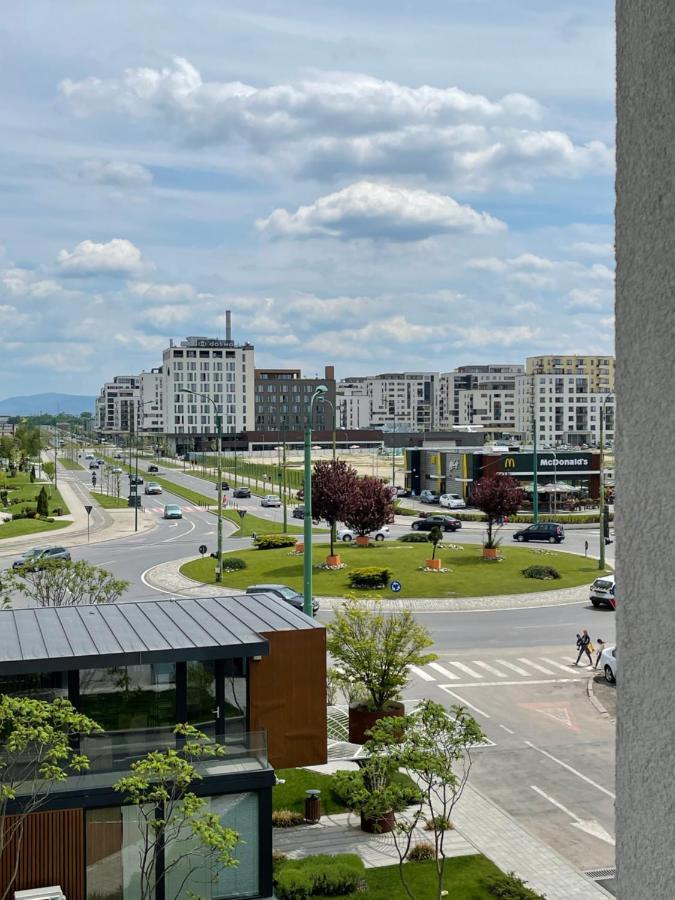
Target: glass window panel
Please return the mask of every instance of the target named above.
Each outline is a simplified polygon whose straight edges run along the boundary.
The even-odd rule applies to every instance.
[[[143,729],[174,725],[176,720],[175,663],[161,663],[148,665],[111,667],[102,669],[83,669],[80,674],[80,709],[96,721],[107,731]]]
[[[39,673],[4,675],[0,675],[0,693],[16,696],[21,696],[48,701],[60,698],[67,699],[68,694],[67,687],[67,673],[63,672]]]
[[[86,844],[86,868],[87,900],[140,900],[139,860],[143,842],[135,807],[109,807],[85,810]]]
[[[214,710],[216,706],[214,663],[210,661],[205,662],[197,661],[188,661],[187,666],[187,721],[203,730],[213,727],[214,717]]]

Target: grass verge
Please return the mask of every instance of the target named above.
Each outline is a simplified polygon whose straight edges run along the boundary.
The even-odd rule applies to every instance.
[[[300,813],[304,813],[305,792],[310,789],[319,789],[321,793],[321,807],[323,815],[331,815],[350,811],[332,789],[332,776],[300,768],[276,770],[277,777],[286,783],[274,786],[272,793],[273,810],[287,809]],[[413,785],[411,779],[405,773],[396,773],[394,777],[395,781],[402,784]]]
[[[73,523],[66,521],[56,521],[51,523],[40,519],[20,519],[0,524],[0,540],[43,532],[57,530],[66,527]]]
[[[313,582],[315,594],[319,596],[347,596],[356,593],[348,584],[348,573],[353,568],[369,566],[386,566],[402,587],[396,598],[413,597],[443,598],[543,592],[588,584],[598,576],[597,561],[576,555],[534,548],[506,547],[500,549],[501,562],[483,560],[481,545],[448,544],[436,553],[447,572],[431,573],[419,570],[431,555],[431,544],[407,544],[393,541],[362,548],[351,545],[340,545],[339,552],[346,569],[330,571],[318,568],[330,551],[328,545],[314,545],[313,550]],[[251,549],[238,553],[247,563],[246,570],[223,574],[224,581],[229,587],[244,588],[252,583],[282,583],[301,591],[303,586],[303,557],[289,555],[289,549],[259,551]],[[181,573],[203,583],[214,583],[213,562],[197,559],[183,565]],[[548,581],[524,578],[521,570],[538,563],[555,566],[561,576],[560,580]],[[389,595],[389,591],[379,591],[379,595]],[[362,593],[372,597],[372,591]]]
[[[72,470],[82,470],[83,466],[77,462],[70,459],[66,457],[59,457],[59,462],[65,469]]]
[[[103,494],[93,491],[89,491],[93,499],[102,507],[106,509],[124,509],[129,508],[127,498],[111,496],[104,493]]]
[[[43,487],[46,487],[49,499],[48,503],[49,509],[49,515],[67,515],[69,510],[58,490],[48,482],[31,482],[28,474],[21,472],[12,477],[4,473],[0,473],[0,489],[8,491],[8,505],[6,509],[14,515],[18,514],[28,508],[37,509],[37,497]]]

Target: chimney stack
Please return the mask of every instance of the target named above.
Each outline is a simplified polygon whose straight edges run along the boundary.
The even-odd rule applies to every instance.
[[[226,309],[226,340],[230,343],[232,339],[231,330],[231,311]]]

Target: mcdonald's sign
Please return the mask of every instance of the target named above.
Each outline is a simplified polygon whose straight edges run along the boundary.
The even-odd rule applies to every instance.
[[[516,460],[513,456],[504,458],[504,470],[511,469],[516,469]]]

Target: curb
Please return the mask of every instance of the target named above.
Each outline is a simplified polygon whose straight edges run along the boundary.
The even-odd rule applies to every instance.
[[[588,698],[593,706],[600,715],[611,722],[615,721],[608,711],[595,695],[593,685],[595,676],[594,676],[587,680],[587,692]]]

